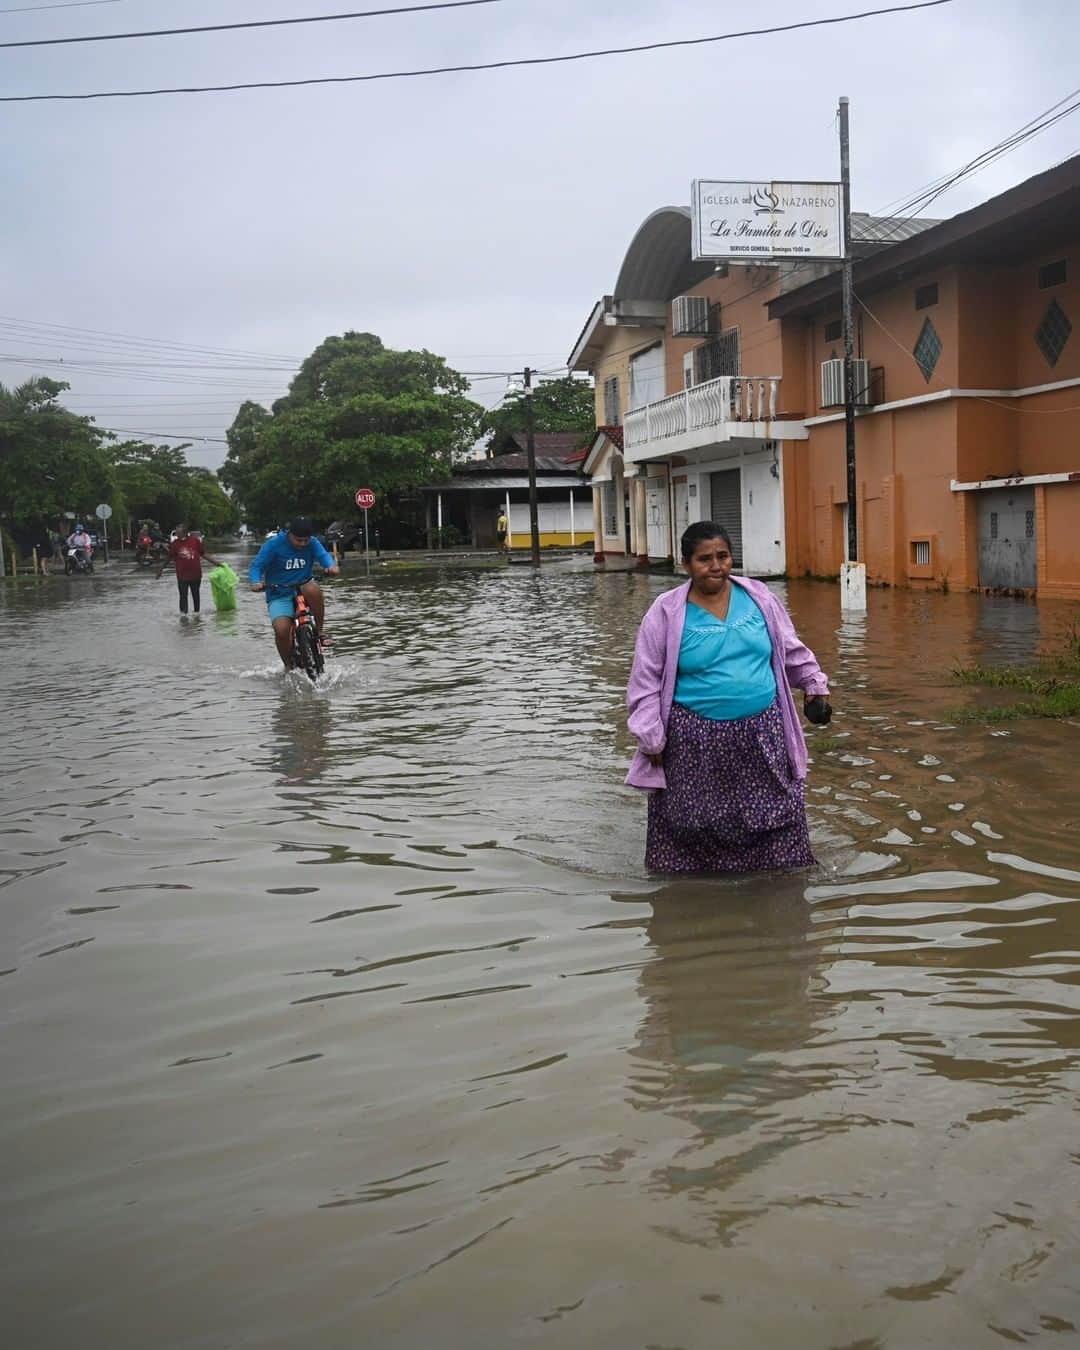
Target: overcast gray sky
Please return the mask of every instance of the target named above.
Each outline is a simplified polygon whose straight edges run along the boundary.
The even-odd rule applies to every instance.
[[[690,178],[837,178],[836,98],[851,97],[854,209],[877,210],[970,159],[1067,94],[1076,83],[1080,11],[1074,0],[955,0],[943,7],[800,32],[552,66],[365,84],[69,103],[4,104],[0,130],[4,167],[0,380],[11,385],[37,372],[71,380],[70,406],[118,429],[199,437],[188,458],[215,468],[224,457],[223,433],[245,396],[267,403],[284,391],[293,366],[328,334],[369,329],[393,347],[428,347],[462,370],[497,371],[562,364],[596,298],[612,289],[625,249],[643,217],[660,206],[688,202]],[[698,0],[503,0],[474,8],[223,34],[1,51],[2,94],[64,92],[329,76],[518,57],[699,36],[874,8],[857,0],[764,0],[740,5]],[[380,0],[123,0],[11,13],[58,0],[0,0],[0,41],[378,8]],[[934,203],[933,214],[951,215],[1080,150],[1080,113],[1036,138]],[[227,358],[109,340],[104,334],[259,354],[227,362],[271,369],[221,369]],[[503,377],[476,382],[475,395],[489,405],[506,390]],[[73,364],[139,362],[129,370],[71,370]],[[27,324],[95,330],[81,336]]]

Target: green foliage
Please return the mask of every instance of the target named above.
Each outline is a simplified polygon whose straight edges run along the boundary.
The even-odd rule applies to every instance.
[[[154,519],[167,528],[183,521],[207,534],[221,534],[234,528],[239,519],[238,511],[211,470],[187,464],[183,447],[155,446],[130,440],[114,447],[117,484],[124,514],[135,520]]]
[[[91,418],[74,414],[57,401],[69,385],[39,376],[12,391],[0,385],[0,508],[5,525],[20,534],[56,523],[65,512],[75,511],[89,520],[98,502],[112,505],[116,524],[128,517],[151,517],[170,524],[184,518],[208,532],[230,529],[238,519],[236,509],[210,470],[188,466],[182,448],[131,442],[119,443],[95,426]]]
[[[88,418],[69,412],[56,399],[69,385],[42,377],[34,378],[12,390],[0,385],[0,517],[9,528],[21,528],[54,520],[67,510],[84,511],[114,495],[115,479],[111,457],[103,435]]]
[[[580,432],[585,435],[593,430],[595,423],[594,390],[588,382],[569,376],[558,379],[540,381],[532,395],[534,427],[537,432]],[[482,420],[481,433],[487,437],[489,447],[496,453],[517,447],[506,444],[511,434],[526,431],[526,402],[524,393],[520,391],[505,398],[500,406],[485,414]]]
[[[229,452],[220,476],[243,505],[248,521],[258,527],[272,526],[302,512],[323,523],[350,514],[354,489],[368,485],[380,496],[371,525],[379,523],[383,502],[444,476],[456,456],[475,441],[481,409],[467,398],[468,381],[431,352],[390,350],[374,334],[348,332],[327,338],[302,364],[287,393],[269,412],[250,401],[243,404],[227,434]]]
[[[1026,693],[1028,698],[1012,703],[965,709],[956,712],[957,720],[991,724],[1027,718],[1069,718],[1080,716],[1080,618],[1074,618],[1060,634],[1054,650],[1038,663],[1023,668],[1001,668],[976,665],[954,669],[954,678],[965,685]]]

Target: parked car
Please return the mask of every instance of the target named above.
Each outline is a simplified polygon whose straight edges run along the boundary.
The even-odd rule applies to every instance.
[[[351,548],[361,551],[363,547],[363,526],[357,522],[335,521],[329,525],[324,533],[319,536],[320,540],[327,549],[331,551],[335,543],[339,552],[344,552]]]

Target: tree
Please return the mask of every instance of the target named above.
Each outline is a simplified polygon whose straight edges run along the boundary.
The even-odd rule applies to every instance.
[[[275,403],[270,413],[250,401],[243,404],[227,434],[229,452],[220,477],[240,501],[250,522],[260,526],[276,525],[301,512],[326,523],[349,512],[355,488],[370,485],[382,498],[404,494],[447,473],[453,459],[475,441],[481,409],[466,397],[468,382],[436,355],[426,351],[389,350],[374,334],[348,332],[328,338],[303,362],[286,395]]]
[[[184,521],[210,534],[222,533],[232,529],[238,521],[238,510],[211,470],[187,464],[184,446],[155,445],[136,441],[126,441],[113,448],[121,511],[133,520],[152,519],[168,526]]]
[[[581,432],[584,437],[595,428],[594,390],[588,382],[567,376],[563,378],[541,381],[534,390],[532,397],[535,430],[539,432]],[[483,416],[481,432],[486,435],[489,448],[493,453],[500,453],[513,433],[523,433],[526,429],[526,407],[524,391],[517,391],[505,398],[499,407],[488,412]]]
[[[57,401],[69,385],[39,376],[14,389],[0,388],[0,521],[23,541],[72,511],[88,518],[99,502],[111,504],[118,525],[126,516],[149,517],[172,524],[184,518],[211,533],[230,529],[238,519],[236,508],[211,471],[188,465],[183,446],[156,446],[137,441],[120,442],[94,425],[91,418],[73,413]]]
[[[37,376],[13,390],[0,386],[0,520],[17,533],[58,520],[65,511],[90,511],[98,502],[108,501],[115,492],[115,473],[104,435],[87,417],[76,415],[56,401],[68,384]]]

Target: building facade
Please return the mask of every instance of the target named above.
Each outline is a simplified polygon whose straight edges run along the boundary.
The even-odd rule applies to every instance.
[[[1073,330],[1080,321],[1080,156],[855,265],[859,407],[856,422],[858,552],[871,583],[1035,591],[1046,597],[1080,597],[1080,335]],[[807,401],[806,440],[796,463],[788,539],[789,572],[835,576],[844,557],[847,502],[844,418],[836,383],[837,357],[842,357],[839,278],[830,275],[770,300],[769,315],[784,328],[786,353],[801,352]]]
[[[508,521],[507,546],[512,549],[530,549],[531,539],[527,453],[524,448],[524,434],[514,433],[500,449],[501,453],[459,465],[448,480],[422,489],[429,545],[450,535],[456,541],[475,548],[489,549],[497,547],[497,521],[503,513]],[[535,433],[539,536],[541,547],[594,548],[591,487],[581,468],[586,454],[581,433]]]
[[[790,572],[789,535],[794,532],[799,446],[809,438],[805,417],[813,407],[800,331],[771,316],[767,307],[790,287],[826,271],[819,263],[793,266],[723,265],[692,260],[690,208],[669,206],[650,215],[635,234],[620,270],[614,294],[598,300],[571,354],[570,370],[589,372],[595,380],[597,433],[584,466],[594,486],[596,561],[628,555],[643,565],[675,558],[681,533],[694,519],[711,518],[724,525],[731,536],[737,566],[751,575],[772,576]],[[878,246],[879,222],[863,216],[855,217],[859,247]],[[914,232],[926,222],[905,222],[905,232]]]

